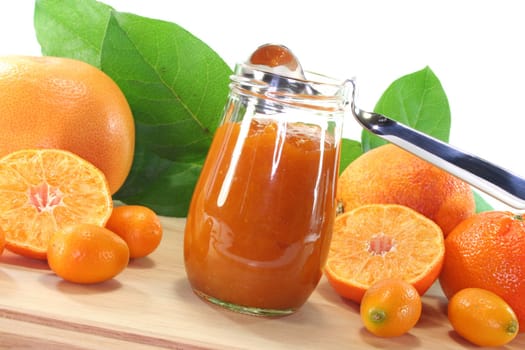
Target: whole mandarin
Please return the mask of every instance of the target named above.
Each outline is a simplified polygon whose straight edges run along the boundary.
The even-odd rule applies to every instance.
[[[359,157],[344,169],[339,178],[337,190],[337,200],[345,212],[366,204],[380,203],[385,204],[398,204],[410,207],[434,221],[440,226],[445,236],[459,223],[475,213],[475,204],[473,192],[468,184],[448,173],[396,146],[391,144],[387,144],[368,151]]]

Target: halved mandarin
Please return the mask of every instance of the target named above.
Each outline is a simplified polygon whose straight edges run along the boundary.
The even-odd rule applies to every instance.
[[[97,167],[80,157],[70,152],[56,149],[29,149],[13,152],[0,159],[0,228],[5,232],[6,248],[20,255],[40,259],[46,259],[49,237],[53,232],[73,224],[86,223],[104,226],[111,214],[113,205],[108,183],[104,175]]]
[[[324,271],[329,282],[336,292],[343,297],[360,303],[365,291],[376,282],[386,279],[396,278],[401,279],[413,285],[420,295],[424,294],[436,280],[443,264],[445,250],[443,232],[437,224],[423,215],[408,207],[395,204],[373,204],[362,206],[336,217],[331,245]]]

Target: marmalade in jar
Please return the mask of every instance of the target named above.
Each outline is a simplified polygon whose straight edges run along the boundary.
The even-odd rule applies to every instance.
[[[262,117],[248,118],[239,122],[226,121],[217,130],[194,193],[185,229],[184,256],[187,275],[194,291],[203,298],[217,303],[230,305],[230,309],[247,308],[266,310],[281,310],[285,313],[293,312],[305,302],[319,282],[329,246],[335,211],[335,196],[339,157],[339,146],[330,131],[326,130],[327,121],[316,125]]]

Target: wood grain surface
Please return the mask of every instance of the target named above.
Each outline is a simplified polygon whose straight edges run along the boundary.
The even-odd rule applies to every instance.
[[[446,302],[437,284],[423,298],[423,314],[417,326],[407,334],[396,338],[384,339],[373,336],[362,327],[357,304],[345,301],[336,295],[324,279],[306,304],[294,315],[273,319],[241,315],[205,303],[193,293],[187,281],[183,264],[182,245],[184,218],[162,218],[164,236],[160,246],[151,256],[131,261],[129,267],[114,279],[100,284],[84,286],[65,282],[52,273],[45,262],[34,261],[5,252],[0,259],[0,349],[7,349],[150,349],[372,349],[377,348],[400,349],[473,349],[477,348],[458,337],[452,329],[445,315]],[[522,333],[504,349],[525,349],[525,333]]]

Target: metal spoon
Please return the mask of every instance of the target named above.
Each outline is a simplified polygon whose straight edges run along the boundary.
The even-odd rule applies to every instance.
[[[351,111],[356,120],[365,128],[376,135],[406,150],[465,181],[474,187],[490,195],[508,205],[517,209],[525,209],[525,179],[474,155],[459,150],[448,144],[393,120],[381,114],[364,111],[357,107],[356,101],[357,97],[355,80],[351,79],[344,84],[350,83],[353,88],[351,102]],[[304,83],[299,85],[300,92],[310,91],[310,93],[317,93],[312,89],[305,88],[305,78],[302,67],[294,54],[285,46],[274,44],[267,44],[259,47],[251,56],[248,63],[265,67],[270,72],[295,79],[300,79]],[[282,78],[278,78],[280,84]],[[298,87],[292,86],[293,90]]]
[[[356,85],[354,80],[349,80],[353,86],[351,105],[351,111],[356,120],[365,128],[380,137],[406,150],[469,183],[474,187],[517,209],[525,209],[525,179],[502,168],[476,156],[459,150],[450,145],[432,137],[395,121],[381,114],[361,110],[356,104]]]

